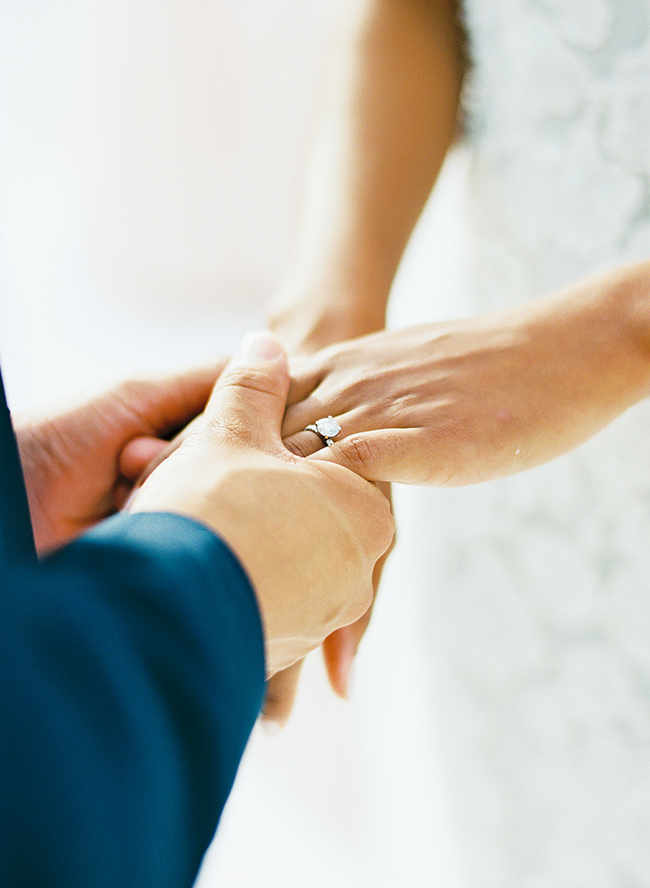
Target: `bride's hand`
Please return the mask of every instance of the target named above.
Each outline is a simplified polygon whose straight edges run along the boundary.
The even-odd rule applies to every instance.
[[[313,286],[305,282],[286,287],[278,294],[269,324],[293,356],[310,356],[328,344],[349,339],[379,328],[383,325],[384,301],[377,304],[352,290],[326,286],[320,281]],[[323,657],[331,688],[343,699],[350,696],[354,658],[371,616],[371,608],[364,616],[351,625],[337,630],[324,640],[322,647]],[[298,662],[275,674],[268,682],[262,722],[268,726],[275,725],[282,726],[288,721],[293,708],[300,678],[302,663]],[[376,595],[383,566],[388,556],[388,552],[377,563],[373,579],[374,590]],[[390,484],[381,485],[382,492],[390,501]],[[312,443],[315,449],[322,445],[314,435]],[[338,299],[332,302],[332,292],[338,292]]]
[[[650,272],[647,265],[622,270],[507,312],[457,322],[427,325],[394,332],[379,333],[327,348],[292,369],[293,386],[283,428],[285,443],[297,454],[338,461],[369,479],[433,485],[461,485],[489,480],[541,464],[577,446],[650,391]],[[323,448],[315,434],[303,431],[308,424],[330,413],[343,428],[333,447]]]

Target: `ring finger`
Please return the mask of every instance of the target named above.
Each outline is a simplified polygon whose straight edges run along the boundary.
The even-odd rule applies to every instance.
[[[326,447],[334,444],[344,436],[343,427],[343,421],[328,415],[309,424],[302,430],[284,439],[284,446],[297,456],[306,457]]]

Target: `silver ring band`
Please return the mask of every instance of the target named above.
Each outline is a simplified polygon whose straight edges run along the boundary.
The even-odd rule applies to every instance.
[[[337,421],[332,418],[332,416],[317,420],[314,424],[306,426],[305,431],[312,431],[319,436],[326,446],[330,446],[334,443],[333,439],[340,433],[341,428]]]

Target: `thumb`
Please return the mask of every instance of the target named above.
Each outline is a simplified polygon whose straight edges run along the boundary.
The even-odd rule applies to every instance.
[[[232,431],[240,441],[267,451],[271,441],[281,448],[281,427],[289,391],[290,381],[287,355],[279,340],[269,332],[248,333],[242,342],[238,354],[226,368],[216,384],[205,411],[206,420],[220,428]]]

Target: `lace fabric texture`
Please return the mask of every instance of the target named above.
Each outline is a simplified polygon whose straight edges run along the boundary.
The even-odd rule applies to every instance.
[[[596,268],[649,257],[650,249],[650,9],[645,0],[497,0],[467,0],[466,17],[474,66],[465,101],[475,155],[471,181],[472,228],[481,245],[479,265],[490,255],[503,265],[500,274],[517,276],[529,295],[544,292]]]
[[[406,541],[405,583],[420,590],[438,695],[438,713],[468,888],[645,888],[650,880],[650,406],[641,403],[573,455],[519,476],[472,489],[398,492],[406,516],[400,537]],[[551,291],[609,267],[650,257],[650,1],[638,0],[467,0],[465,12],[473,65],[466,92],[468,161],[455,193],[460,219],[454,247],[458,304],[473,312],[497,309]]]

